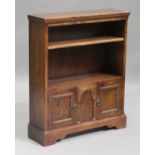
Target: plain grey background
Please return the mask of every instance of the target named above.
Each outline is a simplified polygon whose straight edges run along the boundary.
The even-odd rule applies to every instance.
[[[139,126],[139,99],[140,87],[139,83],[140,69],[139,65],[140,63],[140,51],[139,47],[140,37],[140,4],[139,0],[71,0],[16,0],[16,106],[16,155],[26,155],[29,153],[35,155],[70,155],[74,154],[89,155],[98,155],[102,154],[109,155],[139,155],[139,135],[140,131]],[[73,137],[65,139],[59,142],[54,145],[47,147],[43,147],[31,140],[27,137],[28,111],[29,96],[28,75],[28,58],[29,60],[28,51],[28,22],[27,15],[35,13],[60,12],[76,11],[85,10],[103,9],[112,8],[125,10],[129,10],[131,14],[129,18],[128,33],[127,60],[126,72],[127,70],[126,79],[125,108],[128,119],[127,124],[127,128],[123,129],[117,130],[100,131]]]

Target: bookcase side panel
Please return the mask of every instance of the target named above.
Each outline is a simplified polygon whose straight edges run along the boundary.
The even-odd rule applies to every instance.
[[[128,24],[128,16],[125,21],[125,25],[124,36],[124,45],[123,60],[123,66],[122,67],[124,80],[123,84],[122,99],[122,107],[123,115],[125,112],[124,113],[125,110],[124,106],[125,94],[125,84],[126,70],[126,57],[127,53],[126,55],[127,51],[127,38]]]
[[[125,21],[125,25],[124,36],[124,46],[123,59],[123,75],[125,78],[126,70],[126,58],[127,44],[127,34],[128,20],[128,16]]]
[[[29,20],[29,74],[30,84],[29,82],[30,90],[30,116],[30,124],[32,124],[42,129],[47,129],[46,124],[47,126],[46,119],[46,112],[47,94],[48,79],[47,70],[47,60],[48,62],[47,55],[47,45],[48,41],[47,38],[48,30],[47,26],[43,23],[37,21]]]

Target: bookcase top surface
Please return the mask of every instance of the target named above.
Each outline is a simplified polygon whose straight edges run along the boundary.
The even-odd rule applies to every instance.
[[[84,11],[68,12],[51,13],[41,14],[36,14],[28,15],[29,19],[36,19],[41,20],[47,22],[51,22],[69,20],[76,19],[74,20],[91,19],[108,18],[118,17],[127,16],[131,13],[128,11],[124,11],[113,9],[103,9],[101,10],[92,10]]]

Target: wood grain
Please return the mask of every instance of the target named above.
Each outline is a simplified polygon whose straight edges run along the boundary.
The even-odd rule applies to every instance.
[[[105,37],[99,37],[88,39],[80,39],[76,40],[60,41],[52,42],[48,44],[48,48],[49,50],[54,49],[64,48],[71,47],[83,46],[97,44],[105,43],[118,42],[124,41],[124,38],[120,37],[107,36]]]
[[[92,10],[76,12],[56,13],[38,14],[29,15],[29,18],[36,20],[40,20],[41,22],[45,22],[52,25],[49,26],[56,26],[65,24],[66,25],[71,24],[75,24],[79,23],[80,24],[84,22],[86,23],[88,21],[99,22],[96,20],[99,20],[104,21],[103,19],[107,19],[105,21],[112,21],[109,19],[116,20],[114,19],[118,18],[117,20],[128,17],[130,13],[127,11],[123,11],[112,9],[107,9],[103,10]]]
[[[59,140],[63,139],[67,135],[89,130],[97,128],[106,126],[110,128],[115,127],[118,129],[127,127],[126,126],[126,116],[124,115],[119,115],[121,116],[108,117],[108,118],[92,121],[85,122],[81,124],[77,124],[72,126],[64,127],[66,128],[61,128],[53,130],[45,131],[41,130],[32,124],[29,124],[29,131],[32,131],[30,132],[29,133],[29,137],[41,144],[41,145],[46,146],[53,144],[54,144]]]
[[[30,138],[45,146],[52,144],[70,134],[71,134],[104,126],[110,127],[123,128],[126,126],[126,117],[124,113],[125,74],[127,42],[127,21],[130,13],[126,11],[113,10],[110,9],[106,10],[98,10],[82,12],[45,14],[39,15],[29,15],[29,67],[30,89],[30,117],[28,130],[28,134]]]
[[[48,89],[50,90],[51,89],[61,88],[65,87],[64,88],[77,86],[81,85],[85,85],[93,83],[95,83],[103,81],[103,82],[106,81],[116,81],[118,79],[123,79],[123,77],[121,76],[114,75],[110,74],[100,73],[89,73],[91,74],[86,74],[75,76],[68,77],[55,79],[51,80],[49,80],[49,84],[47,85],[49,85]],[[88,85],[87,87],[89,87]]]
[[[48,40],[47,31],[48,30],[47,28],[44,24],[32,21],[29,25],[29,66],[30,92],[30,123],[34,124],[39,127],[43,129],[46,129],[46,108],[45,104],[47,103],[47,91],[48,83],[47,64],[47,45],[47,38]]]

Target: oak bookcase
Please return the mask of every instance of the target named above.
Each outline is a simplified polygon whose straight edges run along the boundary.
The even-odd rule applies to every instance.
[[[127,23],[129,12],[109,9],[105,10],[98,10],[81,12],[59,13],[33,15],[29,15],[29,61],[30,95],[30,116],[28,134],[30,138],[45,146],[52,144],[70,134],[101,127],[103,126],[120,128],[124,128],[126,125],[126,117],[124,113],[124,99],[125,77],[126,54],[127,32]]]

